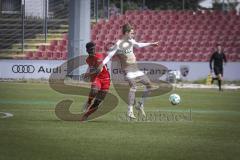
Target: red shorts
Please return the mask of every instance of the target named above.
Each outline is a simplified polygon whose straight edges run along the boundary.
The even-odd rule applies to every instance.
[[[104,79],[94,78],[96,79],[92,82],[91,87],[92,88],[96,88],[96,89],[105,91],[109,90],[110,84],[110,79]]]

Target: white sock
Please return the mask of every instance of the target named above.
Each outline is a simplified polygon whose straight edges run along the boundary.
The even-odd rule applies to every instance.
[[[129,105],[131,106],[128,106],[128,112],[133,112],[133,106]]]
[[[147,88],[145,86],[144,91],[144,92],[140,101],[140,102],[144,107],[144,103],[149,94],[149,92]]]

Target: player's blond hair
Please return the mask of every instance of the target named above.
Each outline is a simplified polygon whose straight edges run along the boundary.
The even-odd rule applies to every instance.
[[[133,28],[128,22],[126,25],[125,23],[122,27],[122,33],[124,34],[131,31]]]

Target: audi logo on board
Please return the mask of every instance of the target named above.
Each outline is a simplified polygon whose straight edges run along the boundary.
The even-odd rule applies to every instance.
[[[35,67],[32,65],[13,65],[12,68],[13,73],[33,73],[35,71]]]

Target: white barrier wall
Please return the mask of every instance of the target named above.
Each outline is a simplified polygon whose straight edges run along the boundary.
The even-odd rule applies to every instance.
[[[172,70],[179,70],[181,66],[188,66],[189,68],[189,73],[186,79],[189,80],[197,80],[201,79],[206,78],[209,73],[210,73],[210,69],[209,62],[158,62],[160,63],[168,68]],[[224,78],[225,80],[229,80],[231,81],[236,80],[240,80],[240,62],[229,62],[224,65],[224,74],[223,72]]]
[[[63,69],[58,66],[62,65],[65,61],[61,60],[0,60],[0,78],[3,79],[23,79],[21,78],[30,79],[48,79],[51,73],[65,73],[67,69]],[[186,79],[191,81],[206,78],[210,71],[208,62],[150,62],[146,61],[145,63],[160,63],[160,64],[165,66],[170,70],[179,70],[183,66],[187,66],[189,69],[189,73]],[[224,67],[224,79],[227,80],[240,80],[240,63],[238,62],[229,62],[231,63],[227,63]],[[83,67],[86,68],[86,66]]]
[[[50,60],[52,61],[46,60],[0,60],[0,78],[7,79],[23,79],[21,78],[30,79],[48,79],[52,72],[53,73],[59,73],[66,72],[66,70],[61,69],[59,66],[63,64],[66,61],[60,60]]]

